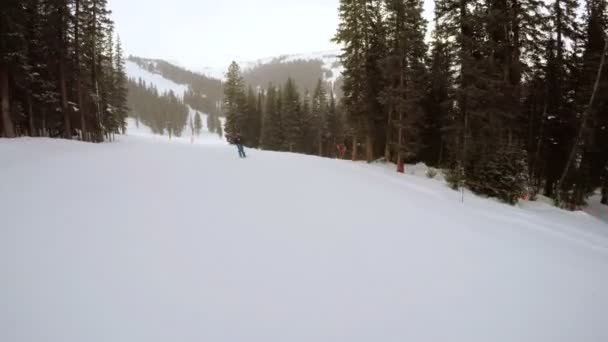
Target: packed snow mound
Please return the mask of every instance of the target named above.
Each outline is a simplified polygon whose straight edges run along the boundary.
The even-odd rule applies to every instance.
[[[608,342],[608,225],[584,213],[569,213],[541,203],[522,203],[516,208],[467,194],[464,201],[440,181],[422,176],[423,166],[413,167],[413,174],[398,175],[389,165],[356,163],[291,154],[248,150],[249,159],[239,159],[234,146],[185,144],[128,135],[115,143],[93,144],[43,139],[0,140],[0,218],[0,275],[0,342],[77,342],[128,341],[132,342],[201,341],[317,342],[438,341],[486,342]]]

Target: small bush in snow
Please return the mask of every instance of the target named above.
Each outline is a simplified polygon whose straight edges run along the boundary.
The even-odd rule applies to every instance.
[[[516,204],[518,200],[528,194],[528,172],[527,161],[525,151],[517,148],[505,146],[500,148],[488,158],[479,163],[468,172],[466,182],[469,189],[478,194],[497,198],[509,204]]]
[[[455,165],[448,169],[445,173],[446,180],[449,185],[452,189],[456,190],[460,189],[460,187],[464,185],[464,168],[459,164],[455,164]]]
[[[426,176],[431,179],[432,179],[436,177],[438,173],[436,169],[432,168],[429,168],[426,172]]]

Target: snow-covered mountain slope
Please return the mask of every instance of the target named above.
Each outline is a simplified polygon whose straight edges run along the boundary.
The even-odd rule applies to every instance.
[[[136,63],[132,61],[126,60],[126,67],[127,77],[136,80],[141,79],[149,85],[155,85],[159,92],[159,93],[163,93],[171,91],[178,97],[183,99],[184,94],[188,89],[188,85],[178,84],[172,81],[165,78],[161,75],[156,73],[153,73],[141,67]]]
[[[325,51],[287,55],[263,58],[253,61],[245,61],[239,62],[240,67],[245,72],[254,68],[257,66],[274,62],[285,63],[300,60],[310,61],[311,60],[319,60],[323,62],[323,69],[326,70],[331,71],[332,77],[325,80],[327,81],[334,82],[342,75],[343,67],[339,59],[340,51],[338,50]],[[212,67],[205,67],[197,71],[207,76],[219,79],[224,79],[229,65],[222,65],[224,66]]]
[[[517,208],[467,194],[465,202],[440,181],[427,179],[417,167],[408,169],[416,174],[397,175],[389,166],[338,161],[285,153],[249,151],[250,159],[241,160],[229,145],[194,145],[129,136],[117,143],[97,145],[58,140],[34,139],[0,140],[0,218],[0,342],[75,342],[128,341],[132,342],[199,341],[319,342],[436,341],[483,342],[608,342],[608,225],[584,213],[569,213],[541,203],[521,203]]]
[[[133,61],[127,61],[126,66],[127,76],[132,79],[136,80],[141,79],[149,85],[153,85],[162,93],[172,91],[178,97],[183,99],[185,93],[189,87],[188,85],[179,84],[165,78],[162,75],[148,71]],[[200,113],[203,125],[203,129],[201,135],[193,134],[188,124],[183,128],[181,140],[207,143],[223,143],[224,140],[214,133],[210,132],[207,126],[207,113]],[[128,123],[128,135],[152,135],[151,130],[141,123],[137,123],[134,119],[129,118]],[[195,110],[188,106],[189,112],[187,123],[193,122],[196,114]],[[221,117],[222,126],[226,121]]]

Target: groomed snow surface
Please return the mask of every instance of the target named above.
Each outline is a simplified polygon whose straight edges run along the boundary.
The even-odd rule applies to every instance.
[[[98,145],[47,139],[0,140],[0,341],[13,342],[237,342],[398,342],[408,341],[515,342],[608,342],[608,224],[586,214],[563,212],[543,203],[525,203],[512,207],[468,194],[463,205],[459,195],[440,181],[425,178],[419,166],[407,169],[415,174],[398,175],[388,166],[332,160],[292,154],[247,150],[251,158],[240,160],[235,149],[225,143],[193,144],[183,140],[153,139],[140,130],[137,136],[121,137],[119,142]]]

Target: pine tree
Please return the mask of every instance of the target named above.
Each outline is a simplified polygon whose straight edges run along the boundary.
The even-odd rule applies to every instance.
[[[0,77],[3,103],[2,112],[2,130],[5,136],[26,134],[70,138],[77,132],[82,139],[89,139],[87,132],[94,131],[94,141],[103,141],[104,134],[115,133],[121,122],[115,110],[120,102],[124,108],[122,116],[126,113],[126,103],[118,100],[121,89],[115,89],[122,83],[124,92],[124,82],[116,82],[114,54],[112,43],[112,26],[106,0],[36,0],[17,2],[11,0],[2,3],[0,42],[2,57],[0,64]],[[100,129],[102,121],[108,129]],[[90,111],[101,115],[89,116]],[[99,111],[91,111],[96,106]]]
[[[585,16],[586,28],[582,41],[583,51],[581,55],[577,83],[576,105],[579,116],[577,135],[571,146],[570,160],[566,160],[566,167],[561,178],[567,182],[560,187],[563,193],[571,192],[569,198],[563,198],[575,206],[580,206],[586,203],[586,199],[595,192],[597,188],[601,186],[604,169],[608,162],[608,150],[606,146],[608,142],[608,133],[606,128],[608,121],[605,114],[608,109],[608,103],[601,94],[608,94],[608,66],[601,64],[605,61],[607,42],[606,33],[608,29],[608,25],[606,16],[607,4],[606,0],[588,0],[586,6]],[[574,160],[580,161],[575,165]]]
[[[290,152],[296,152],[300,151],[302,140],[302,133],[303,133],[300,96],[295,83],[290,77],[282,90],[281,113],[281,121],[284,138],[284,149]]]
[[[113,37],[114,37],[113,26],[109,26],[104,34],[104,44],[101,51],[100,58],[100,73],[101,77],[100,86],[100,99],[102,111],[102,120],[103,132],[108,140],[112,140],[113,134],[118,133],[121,125],[117,116],[117,97],[115,88],[118,83],[114,62],[115,62],[114,51],[115,47]]]
[[[212,114],[207,114],[207,117],[206,122],[207,128],[210,133],[216,133],[218,128],[217,124],[217,115],[214,113],[210,113]]]
[[[22,19],[25,17],[24,9],[21,5],[21,2],[16,0],[3,1],[0,5],[0,37],[0,91],[1,105],[0,112],[2,118],[1,122],[3,135],[4,137],[11,138],[15,136],[15,130],[11,113],[11,84],[10,77],[17,72],[25,57],[24,52],[24,32]]]
[[[327,94],[321,79],[319,80],[313,94],[310,121],[309,126],[311,131],[313,132],[312,137],[312,146],[316,147],[316,151],[317,155],[322,156],[325,154],[324,147],[328,138],[328,113],[329,109],[328,104]]]
[[[248,147],[257,148],[260,140],[261,120],[261,113],[258,107],[258,99],[260,95],[255,93],[252,87],[250,85],[248,88],[245,109],[244,109],[246,118],[243,138]]]
[[[519,199],[524,197],[528,192],[528,175],[526,155],[525,151],[512,148],[508,146],[503,146],[489,158],[488,162],[480,166],[479,175],[475,182],[469,182],[470,189],[475,192],[500,199],[509,204],[516,204]]]
[[[601,197],[601,203],[605,205],[608,205],[608,166],[607,164],[604,170],[602,178]]]
[[[426,21],[422,18],[423,2],[418,0],[401,1],[397,0],[387,0],[386,3],[389,52],[384,62],[384,71],[387,81],[383,94],[384,101],[390,109],[390,119],[388,123],[389,133],[396,127],[396,135],[387,144],[385,155],[389,161],[394,147],[398,166],[398,171],[403,172],[405,159],[414,157],[422,147],[420,139],[420,132],[423,114],[423,101],[426,78],[425,57],[427,49],[424,39],[426,28]]]
[[[129,111],[127,101],[127,78],[121,41],[119,35],[117,38],[115,54],[114,67],[115,76],[114,79],[114,95],[113,104],[115,108],[115,113],[117,121],[117,128],[119,128],[123,134],[126,132],[126,120]]]
[[[440,167],[444,166],[447,160],[446,145],[449,135],[443,128],[449,120],[451,111],[453,107],[453,99],[451,92],[454,82],[454,74],[452,70],[452,55],[449,50],[449,45],[446,41],[438,32],[434,32],[433,37],[429,63],[429,81],[427,85],[424,101],[424,112],[423,129],[421,133],[422,149],[420,153],[420,159],[430,166]]]
[[[253,131],[256,138],[255,143],[257,148],[261,148],[262,134],[262,129],[264,118],[264,114],[265,94],[263,89],[258,89],[257,94],[256,115],[253,120],[252,124],[254,128]]]
[[[447,108],[453,110],[448,116],[443,129],[448,135],[446,140],[450,149],[452,181],[459,176],[471,188],[480,193],[492,195],[495,189],[508,183],[501,179],[489,177],[487,165],[492,164],[499,169],[509,170],[515,161],[495,157],[497,151],[521,150],[525,144],[527,131],[522,123],[521,94],[523,74],[529,70],[527,63],[533,64],[538,63],[539,57],[532,58],[533,46],[538,42],[542,2],[523,0],[482,1],[456,0],[442,0],[436,2],[437,33],[448,45],[448,51],[455,51],[452,56],[447,56],[455,65],[454,94],[449,94],[454,104]]]
[[[279,98],[280,94],[277,94],[277,90],[274,85],[270,84],[269,83],[265,100],[265,107],[263,120],[261,144],[263,149],[275,151],[281,150],[283,145],[283,136],[281,120],[281,114],[279,110]]]
[[[316,133],[312,126],[311,97],[310,93],[308,89],[306,89],[302,100],[300,114],[300,123],[301,129],[300,146],[297,150],[297,152],[308,154],[314,154],[315,137]]]
[[[366,25],[367,29],[366,36],[367,44],[365,60],[366,83],[365,102],[367,114],[367,125],[365,137],[365,144],[366,160],[370,162],[382,156],[385,152],[387,123],[388,119],[388,112],[380,99],[386,83],[385,76],[382,71],[382,64],[387,55],[387,47],[386,38],[387,36],[386,27],[383,16],[383,0],[369,0],[366,5]]]
[[[68,59],[69,37],[68,23],[70,19],[70,15],[67,0],[48,0],[47,5],[49,28],[49,39],[53,55],[48,58],[57,62],[55,66],[57,83],[60,96],[60,102],[61,114],[63,118],[62,133],[63,137],[67,139],[72,139],[72,125],[71,110],[69,105],[68,82]]]
[[[334,41],[335,42],[343,45],[342,54],[340,57],[344,70],[342,74],[343,80],[342,90],[344,94],[344,108],[351,126],[354,128],[353,140],[352,144],[353,148],[353,160],[357,155],[357,148],[359,139],[363,132],[367,132],[368,136],[371,135],[372,127],[369,127],[372,121],[368,119],[369,113],[365,110],[367,81],[365,77],[366,73],[367,36],[368,28],[366,17],[367,12],[366,1],[360,0],[340,0],[340,6],[338,10],[340,22]]]
[[[568,40],[576,40],[579,34],[577,29],[576,12],[577,3],[573,0],[554,0],[549,6],[550,11],[549,18],[549,39],[546,44],[547,54],[545,72],[547,99],[543,139],[541,143],[545,185],[545,195],[554,198],[558,196],[558,182],[561,174],[565,167],[568,151],[575,133],[575,112],[573,95],[575,83],[574,76],[568,66],[573,56],[567,45]]]
[[[216,116],[216,132],[220,138],[220,139],[223,138],[224,134],[224,129],[221,121],[219,117],[220,116]]]
[[[201,134],[202,128],[202,122],[201,117],[199,112],[196,112],[194,119],[194,131],[197,136],[198,136]]]
[[[246,106],[246,100],[245,87],[239,66],[236,62],[232,62],[226,75],[226,82],[224,85],[224,102],[223,109],[227,120],[226,123],[225,132],[229,140],[233,139],[235,135],[244,131],[247,119],[245,114]]]
[[[24,58],[21,62],[20,72],[16,73],[13,78],[16,88],[20,88],[24,90],[24,108],[27,119],[27,130],[29,136],[37,136],[35,108],[39,99],[39,94],[49,87],[48,80],[45,74],[46,63],[41,63],[46,57],[47,52],[42,40],[42,32],[44,23],[42,14],[40,1],[34,0],[24,4],[25,17],[23,23],[25,45],[24,46]]]
[[[338,144],[342,144],[345,138],[343,133],[344,129],[343,125],[344,125],[342,118],[337,108],[335,96],[332,89],[329,96],[329,102],[327,116],[328,142],[329,146],[327,150],[330,151],[335,151]],[[335,156],[329,153],[328,152],[328,156]]]
[[[130,104],[133,115],[149,127],[150,127],[155,134],[164,134],[166,131],[171,137],[174,135],[180,136],[187,122],[189,110],[182,100],[176,97],[172,92],[160,94],[156,88],[148,85],[140,79],[137,83],[133,80],[128,81],[128,100]]]

